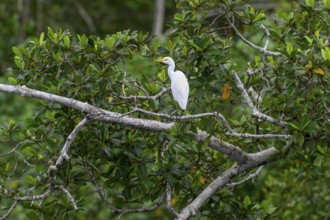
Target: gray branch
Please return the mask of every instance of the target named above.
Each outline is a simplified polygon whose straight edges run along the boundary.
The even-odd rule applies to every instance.
[[[267,30],[266,35],[267,35],[267,39],[266,44],[264,48],[258,46],[254,44],[248,40],[240,33],[232,22],[227,17],[227,21],[230,25],[239,38],[249,46],[254,49],[255,49],[259,51],[265,55],[272,56],[278,56],[282,55],[282,54],[278,52],[268,51],[266,49],[268,45],[269,33],[267,29],[263,26],[264,27],[261,27],[264,31]]]
[[[248,94],[244,86],[239,77],[235,71],[232,71],[234,77],[236,81],[237,86],[241,92],[243,97],[245,100],[247,104],[252,111],[252,115],[255,117],[265,121],[267,121],[280,126],[284,127],[286,124],[286,123],[275,119],[269,116],[262,113],[256,108]]]
[[[27,196],[19,197],[15,197],[13,198],[17,201],[32,201],[45,199],[49,197],[52,191],[53,193],[54,189],[54,188],[52,184],[50,184],[46,191],[42,194],[38,195]]]
[[[163,88],[162,91],[157,94],[153,96],[126,96],[128,97],[124,96],[122,96],[119,98],[126,100],[136,100],[140,99],[145,100],[155,100],[159,98],[166,93],[170,91],[170,88]]]
[[[13,149],[6,153],[0,155],[0,157],[2,157],[7,156],[16,152],[17,152],[16,150],[22,146],[29,143],[34,143],[30,140],[26,140],[17,144],[16,145]]]
[[[64,160],[69,160],[70,158],[68,154],[68,151],[73,141],[77,135],[78,133],[82,128],[85,125],[90,121],[91,121],[91,118],[87,115],[83,120],[78,123],[76,127],[75,127],[67,138],[65,143],[61,151],[60,155],[57,160],[55,164],[49,167],[49,171],[56,171],[62,164]]]
[[[19,202],[20,201],[15,200],[14,202],[8,210],[4,215],[0,217],[0,220],[6,220],[13,211]]]
[[[172,194],[171,190],[172,190],[170,185],[168,181],[166,184],[166,205],[171,214],[176,217],[179,217],[178,213],[175,211],[171,203],[171,198]]]
[[[248,160],[248,153],[247,153],[237,146],[234,145],[227,142],[222,141],[219,139],[213,136],[211,136],[207,133],[199,130],[197,134],[190,132],[187,133],[194,135],[194,137],[195,141],[200,142],[198,143],[204,144],[205,141],[209,141],[208,146],[214,150],[215,150],[224,154],[228,155],[228,158],[239,163],[243,163],[243,162]]]
[[[239,138],[244,138],[261,139],[291,139],[292,137],[291,135],[287,135],[273,134],[252,134],[238,133],[234,133],[226,132],[225,134],[228,136]]]
[[[237,186],[238,185],[242,184],[251,179],[252,179],[256,178],[264,167],[263,165],[259,167],[258,168],[255,172],[250,174],[245,178],[237,182],[229,183],[226,185],[230,188],[233,188]]]
[[[61,189],[66,195],[68,199],[71,203],[74,209],[74,210],[78,210],[78,208],[74,199],[70,192],[62,185],[59,185],[54,188],[56,188]]]
[[[272,162],[268,158],[276,152],[276,148],[272,148],[253,154],[247,154],[247,159],[244,163],[233,166],[226,171],[220,175],[205,188],[192,202],[182,209],[177,218],[177,220],[185,220],[196,214],[196,213],[205,202],[221,187],[225,186],[231,179],[240,174],[246,171],[259,166]]]

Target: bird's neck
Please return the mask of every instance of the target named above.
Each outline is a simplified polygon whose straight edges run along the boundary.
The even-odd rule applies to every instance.
[[[171,80],[174,73],[175,69],[175,65],[173,64],[172,64],[168,66],[168,74],[170,78]]]

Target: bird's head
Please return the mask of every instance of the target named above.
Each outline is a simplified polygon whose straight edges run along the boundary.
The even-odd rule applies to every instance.
[[[172,58],[170,57],[163,57],[165,58],[161,58],[154,61],[159,62],[169,65],[174,64],[174,62]]]

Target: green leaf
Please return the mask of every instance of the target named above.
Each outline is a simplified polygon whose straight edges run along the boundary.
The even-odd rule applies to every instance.
[[[116,39],[115,41],[114,37],[107,37],[106,39],[105,37],[105,42],[106,46],[110,49],[113,49],[113,47],[115,43]]]
[[[305,0],[305,4],[310,7],[314,8],[314,0]]]
[[[12,84],[16,85],[17,84],[17,80],[16,79],[12,77],[8,77],[8,81]]]
[[[14,120],[10,120],[9,125],[9,130],[11,130],[15,127],[15,123],[16,124]]]
[[[327,61],[327,60],[330,61],[330,48],[328,47],[324,48],[326,49],[321,49],[321,53],[324,60]]]
[[[39,45],[42,45],[44,38],[44,33],[43,31],[40,35],[39,40]]]
[[[262,20],[266,18],[265,14],[263,13],[258,13],[257,15],[253,20],[253,22],[257,22]]]
[[[64,42],[64,46],[68,48],[70,47],[70,40],[69,36],[65,36],[63,40]]]
[[[330,0],[323,0],[323,3],[326,9],[330,10]]]
[[[157,76],[157,77],[160,81],[165,82],[166,81],[166,77],[167,75],[165,69],[163,69]]]
[[[304,38],[309,42],[307,43],[312,44],[313,40],[313,39],[307,36],[304,36]]]
[[[249,197],[250,196],[245,196],[243,203],[245,208],[249,208],[248,207],[251,203],[251,201]]]
[[[318,156],[317,156],[315,160],[313,162],[314,165],[318,167],[321,167],[323,164],[324,160],[324,156],[320,155]]]
[[[316,30],[315,33],[316,39],[319,39],[320,37],[320,30]]]
[[[86,48],[88,44],[88,39],[85,34],[81,35],[77,35],[80,42],[80,44],[82,48]]]
[[[291,55],[293,51],[293,47],[291,43],[289,42],[288,41],[286,49],[288,54]]]
[[[326,145],[323,149],[320,145],[317,145],[317,148],[320,153],[324,155],[326,154],[327,149]]]
[[[12,47],[12,51],[13,51],[15,55],[20,56],[21,56],[21,54],[20,50],[16,47]]]
[[[36,181],[34,177],[30,175],[27,175],[25,178],[26,183],[30,185],[36,185]]]
[[[293,128],[298,131],[300,131],[299,127],[298,126],[298,125],[293,124],[295,123],[289,123],[289,125]]]
[[[98,64],[89,64],[89,67],[96,72],[100,72],[100,68],[96,65]]]

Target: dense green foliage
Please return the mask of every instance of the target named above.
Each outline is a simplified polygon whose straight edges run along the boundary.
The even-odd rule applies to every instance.
[[[175,123],[175,128],[167,133],[159,133],[136,130],[119,125],[97,122],[90,123],[80,131],[69,152],[71,159],[65,162],[58,172],[48,176],[48,169],[56,160],[68,135],[84,117],[84,113],[53,103],[37,101],[32,116],[28,114],[29,119],[22,121],[18,118],[0,121],[1,155],[15,147],[19,147],[14,153],[0,157],[0,207],[9,207],[12,202],[10,197],[44,193],[50,183],[65,185],[78,203],[79,211],[73,211],[72,205],[60,190],[41,202],[22,202],[13,213],[13,217],[29,219],[40,218],[50,219],[56,216],[61,219],[103,219],[116,217],[98,197],[88,172],[92,172],[98,183],[105,189],[108,200],[117,208],[137,208],[150,206],[158,201],[165,189],[165,182],[169,182],[173,189],[172,204],[176,210],[181,210],[193,199],[215,178],[234,164],[226,156],[207,148],[207,142],[199,145],[187,132],[201,130],[238,146],[248,152],[257,152],[261,148],[276,147],[282,159],[266,166],[254,182],[247,182],[233,189],[222,188],[198,211],[196,219],[270,219],[323,219],[330,218],[330,201],[329,184],[330,180],[329,147],[329,87],[330,49],[328,41],[330,21],[328,1],[308,1],[304,4],[293,4],[291,8],[279,10],[275,20],[268,19],[263,12],[259,12],[240,1],[202,1],[196,0],[177,3],[180,13],[175,14],[170,27],[177,30],[163,42],[143,32],[127,30],[104,36],[81,34],[71,34],[69,30],[48,30],[22,47],[13,47],[16,77],[9,77],[9,83],[17,84],[82,101],[113,112],[126,113],[137,107],[158,113],[175,114],[177,107],[169,93],[157,100],[128,100],[123,96],[154,95],[170,84],[166,71],[152,61],[161,56],[172,56],[177,64],[177,68],[186,73],[190,87],[188,110],[185,114],[194,114],[217,111],[222,113],[237,133],[278,134],[289,134],[294,137],[290,141],[267,139],[238,139],[225,135],[226,129],[213,118],[204,118]],[[236,70],[247,88],[252,86],[258,94],[265,94],[261,103],[256,103],[261,112],[289,123],[282,127],[251,117],[251,111],[244,102],[231,74],[232,70]],[[271,42],[268,50],[281,52],[278,57],[266,56],[242,43],[230,26],[226,18],[231,18],[241,33],[256,44],[263,45],[267,39],[260,25],[264,24],[270,32]],[[164,206],[149,214],[129,214],[127,218],[172,219]],[[162,121],[170,120],[134,112],[129,116]],[[223,91],[226,81],[230,86],[229,100],[222,100]],[[217,9],[220,15],[216,21],[207,15],[211,9]],[[247,68],[255,69],[262,68],[261,72],[248,77]],[[1,101],[19,107],[19,102]],[[26,98],[18,101],[25,102]]]

